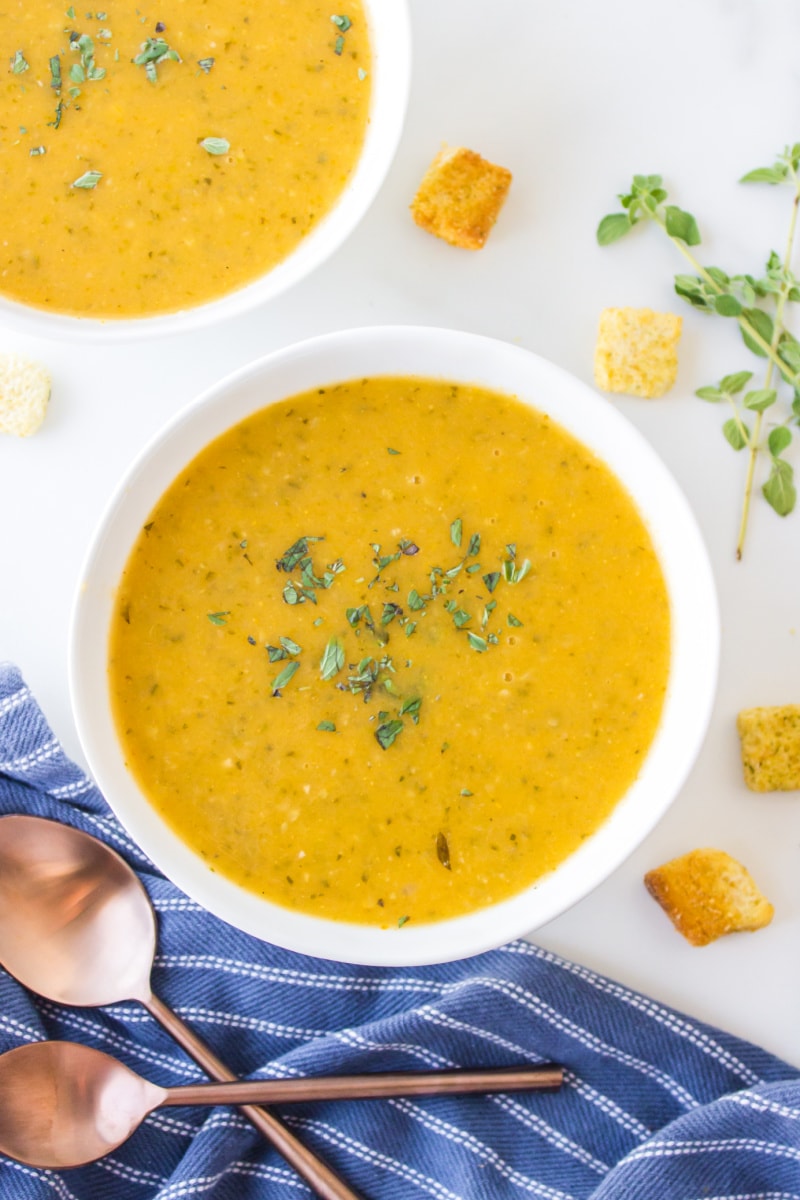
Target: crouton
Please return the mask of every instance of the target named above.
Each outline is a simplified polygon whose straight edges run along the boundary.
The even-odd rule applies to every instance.
[[[658,313],[646,308],[607,308],[601,312],[594,364],[594,375],[597,386],[607,392],[622,393],[647,398],[659,397],[665,394],[675,382],[678,364],[677,349],[682,327],[682,317],[669,313]]]
[[[16,354],[0,354],[0,433],[24,437],[35,433],[44,420],[51,391],[51,380],[48,371],[36,363]]]
[[[738,931],[753,931],[770,923],[774,913],[773,907],[760,892],[749,873],[739,862],[723,851],[706,848],[692,851],[648,872],[644,879],[646,888],[664,910],[676,928],[693,946],[705,945],[726,934]]]
[[[777,707],[757,707],[741,711],[737,718],[737,728],[740,738],[744,779],[747,787],[756,792],[800,790],[800,705],[786,705]]]
[[[467,148],[446,148],[436,156],[423,179],[411,207],[414,219],[422,228],[455,246],[475,250],[483,247],[503,205],[512,180],[511,172],[487,161]]]

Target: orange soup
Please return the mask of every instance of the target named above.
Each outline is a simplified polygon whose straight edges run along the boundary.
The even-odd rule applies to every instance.
[[[123,1],[93,12],[60,0],[8,0],[0,6],[0,41],[8,55],[8,69],[0,73],[0,188],[4,200],[0,239],[0,292],[23,303],[58,312],[105,317],[130,317],[173,311],[216,298],[260,277],[287,256],[332,208],[353,172],[364,141],[370,98],[370,47],[362,0],[352,0],[341,13],[313,0],[161,0],[156,9]]]
[[[141,530],[119,588],[110,646],[110,685],[117,724],[129,767],[159,813],[214,870],[281,905],[338,920],[391,926],[449,918],[509,897],[556,867],[598,828],[636,777],[659,722],[669,669],[671,615],[664,580],[649,534],[629,496],[606,466],[547,416],[512,397],[426,379],[373,377],[310,392],[264,408],[209,445],[170,486]]]

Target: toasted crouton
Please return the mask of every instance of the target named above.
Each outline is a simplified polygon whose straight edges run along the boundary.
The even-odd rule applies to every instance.
[[[682,317],[669,313],[658,313],[646,308],[606,308],[601,314],[594,363],[594,375],[597,386],[607,392],[622,393],[648,398],[661,397],[675,382],[678,364],[677,349],[682,327]]]
[[[750,789],[758,792],[800,790],[800,705],[785,705],[776,707],[758,707],[740,711],[737,720],[737,729],[740,737],[742,762],[745,782]]]
[[[644,879],[647,889],[665,911],[676,928],[693,946],[705,945],[728,933],[739,931],[753,931],[770,923],[774,913],[773,907],[760,892],[749,873],[739,862],[723,851],[706,848],[692,851],[648,872]]]
[[[22,437],[31,435],[40,427],[45,416],[50,395],[51,381],[49,373],[40,365],[17,354],[0,354],[0,434],[10,434]]]
[[[446,148],[436,156],[423,179],[411,207],[414,219],[418,225],[455,246],[476,250],[483,247],[502,207],[512,180],[511,172],[487,161],[473,151],[463,148]]]

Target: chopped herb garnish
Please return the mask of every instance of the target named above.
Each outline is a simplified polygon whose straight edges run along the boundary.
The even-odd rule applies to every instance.
[[[489,593],[492,593],[495,589],[501,577],[500,572],[491,572],[482,576],[483,581]]]
[[[180,57],[176,51],[170,48],[167,42],[161,37],[151,37],[141,44],[141,51],[133,60],[135,65],[144,66],[147,79],[152,83],[156,83],[158,78],[157,71],[158,66],[165,61],[181,62]]]
[[[321,537],[307,535],[300,538],[286,550],[280,559],[276,560],[276,568],[290,574],[308,553],[310,543],[315,543],[325,539]]]
[[[497,602],[494,600],[488,602],[484,608],[484,610],[481,622],[481,629],[485,629],[487,625],[492,612],[496,608]]]
[[[525,559],[519,567],[516,564],[514,558],[503,561],[503,575],[506,581],[510,584],[516,584],[522,580],[529,573],[531,565],[529,560]]]
[[[407,715],[411,717],[414,724],[419,724],[419,716],[422,700],[421,698],[414,698],[403,702],[400,709],[400,717]]]
[[[326,646],[320,664],[320,672],[322,680],[329,680],[341,671],[345,663],[345,654],[343,645],[339,637],[331,637]]]
[[[105,78],[106,72],[104,68],[99,68],[95,65],[94,54],[94,43],[91,37],[85,34],[79,36],[73,33],[70,36],[70,49],[79,52],[81,57],[81,64],[74,64],[70,69],[70,78],[77,83],[82,83],[88,80],[98,81]]]
[[[248,635],[248,636],[247,640],[250,645],[256,645],[256,640],[252,635]]]
[[[404,723],[400,720],[394,719],[382,723],[375,731],[375,737],[382,749],[385,750],[392,745],[404,727]]]
[[[216,137],[207,137],[199,143],[210,155],[217,156],[223,155],[228,153],[230,149],[230,144],[227,139]]]
[[[29,65],[25,58],[21,50],[17,50],[10,62],[10,71],[17,75],[21,74],[29,70]]]
[[[332,23],[343,33],[350,29],[352,23],[350,18],[345,15],[335,15],[335,14],[330,17]]]
[[[450,852],[447,838],[442,832],[438,832],[436,840],[436,851],[438,860],[445,869],[451,870]]]
[[[416,589],[411,589],[408,596],[408,608],[413,611],[418,611],[424,608],[425,602]]]
[[[481,535],[477,533],[471,536],[468,546],[467,552],[467,556],[475,556],[479,553],[481,544]]]
[[[213,57],[210,57],[198,60],[198,65],[204,73],[208,74],[214,66],[215,60]]]
[[[405,633],[406,637],[410,637],[414,632],[417,626],[417,622],[408,621],[405,626]]]
[[[409,915],[404,915],[399,918],[397,924],[398,928],[402,928],[410,919]]]
[[[273,695],[286,685],[292,678],[301,665],[296,661],[291,661],[285,666],[273,682],[272,686],[273,690]]]
[[[283,660],[290,657],[284,647],[268,644],[266,647],[269,661],[272,663]]]
[[[387,447],[387,452],[391,455],[395,456],[400,455],[400,451],[390,447]]]
[[[46,154],[46,147],[42,145],[35,147],[31,147],[29,152],[30,156],[40,156]]]
[[[320,731],[327,731],[334,732],[336,731],[336,727],[334,723],[330,721],[324,720],[319,723],[316,728]]]
[[[341,56],[344,48],[344,37],[340,35],[335,39],[334,47],[334,51],[337,56]]]
[[[457,547],[461,547],[463,522],[461,518],[457,518],[452,523],[450,527],[450,535],[452,543]]]
[[[216,626],[221,626],[226,624],[227,617],[230,615],[230,610],[220,611],[207,614],[209,621]],[[78,186],[76,183],[72,186]]]
[[[56,105],[54,121],[48,122],[48,125],[56,129],[60,128],[60,125],[65,107],[68,107],[60,98]]]
[[[419,546],[415,543],[406,539],[402,539],[398,544],[402,554],[406,556],[413,556],[419,553]]]
[[[359,67],[357,72],[359,81],[364,81],[367,77],[367,72],[363,68]]]
[[[279,639],[281,645],[289,655],[295,656],[302,652],[302,647],[288,637],[282,636]]]
[[[470,647],[478,652],[486,652],[488,648],[488,645],[486,640],[478,635],[468,631],[467,636]]]
[[[509,613],[507,617],[507,622],[509,626],[514,627],[522,627],[523,623],[513,614]]]
[[[401,607],[394,603],[390,602],[383,605],[383,612],[381,618],[381,625],[385,626],[391,623],[397,617],[401,616],[403,611]]]
[[[66,10],[66,14],[69,19],[75,19],[75,10],[73,6],[71,6]]]
[[[460,790],[460,795],[463,797],[471,797],[474,793],[470,790],[465,788]]]
[[[471,615],[465,610],[461,608],[455,608],[452,614],[453,620],[457,628],[461,628],[471,620]]]
[[[50,87],[59,92],[62,85],[61,64],[60,57],[56,55],[50,58],[49,62],[51,73]]]
[[[102,173],[95,170],[89,170],[72,183],[72,187],[80,189],[94,189],[102,177]]]

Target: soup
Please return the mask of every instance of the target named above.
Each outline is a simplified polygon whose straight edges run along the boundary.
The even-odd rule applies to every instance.
[[[285,258],[333,206],[353,172],[364,141],[370,98],[370,50],[363,0],[352,0],[340,14],[313,0],[265,0],[255,5],[239,0],[164,0],[154,9],[116,2],[108,11],[91,11],[57,0],[9,0],[0,9],[0,41],[9,53],[9,69],[0,74],[0,183],[4,202],[0,250],[0,293],[26,304],[63,313],[101,317],[129,317],[172,311],[209,301],[253,281]]]
[[[513,895],[555,868],[601,825],[636,777],[659,722],[669,672],[670,616],[665,582],[648,533],[630,497],[603,463],[545,415],[509,395],[427,379],[383,377],[342,383],[274,403],[235,426],[201,452],[164,494],[139,534],[119,586],[110,642],[110,691],[126,761],[143,791],[180,837],[216,871],[278,904],[327,918],[386,926],[435,921],[475,910]]]

